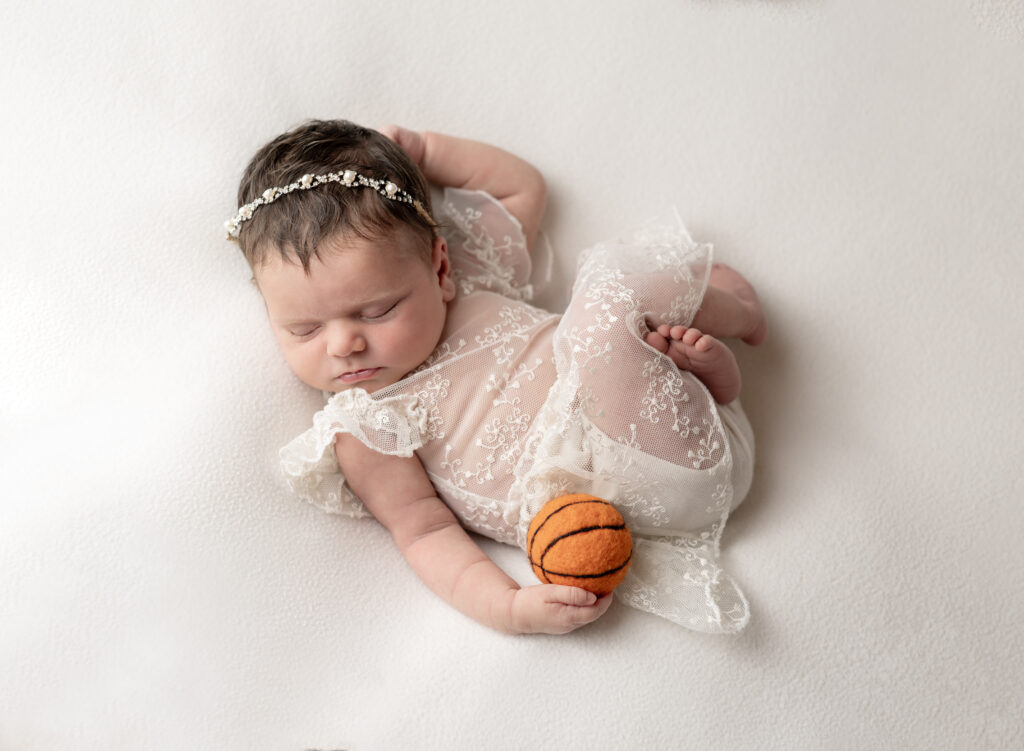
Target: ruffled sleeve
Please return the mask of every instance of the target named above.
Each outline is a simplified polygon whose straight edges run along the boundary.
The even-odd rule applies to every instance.
[[[313,426],[286,445],[280,451],[281,469],[291,489],[300,497],[327,512],[355,517],[369,516],[362,503],[347,485],[337,462],[333,448],[336,435],[343,433],[350,434],[369,447],[384,454],[407,457],[423,445],[427,431],[427,412],[420,406],[418,396],[401,395],[375,400],[365,390],[357,388],[335,394],[314,417]]]
[[[446,188],[442,199],[441,213],[453,268],[453,278],[461,295],[480,290],[492,291],[516,300],[530,301],[534,291],[529,282],[531,274],[531,261],[521,224],[498,200],[485,192]]]

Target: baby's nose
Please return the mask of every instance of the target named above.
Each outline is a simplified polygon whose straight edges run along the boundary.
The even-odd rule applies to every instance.
[[[367,343],[365,339],[355,326],[340,324],[329,328],[328,337],[328,354],[335,357],[344,357],[364,351]]]

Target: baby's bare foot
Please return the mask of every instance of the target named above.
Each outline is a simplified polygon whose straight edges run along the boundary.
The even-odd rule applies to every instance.
[[[727,404],[739,396],[741,384],[741,374],[734,355],[729,348],[720,341],[694,328],[662,325],[647,335],[646,340],[648,344],[669,357],[678,368],[692,373],[706,386],[716,402]]]
[[[767,335],[767,324],[765,315],[754,287],[737,271],[724,263],[714,263],[710,272],[708,293],[713,296],[719,292],[726,293],[726,298],[716,305],[717,300],[709,300],[706,311],[702,311],[695,317],[694,324],[719,336],[737,336],[749,345],[760,345]],[[701,312],[705,312],[706,321],[701,319]]]

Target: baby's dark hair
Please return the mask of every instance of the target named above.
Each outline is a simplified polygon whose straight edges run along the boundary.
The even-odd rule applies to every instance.
[[[352,234],[365,240],[378,240],[402,227],[410,228],[424,239],[424,253],[429,255],[429,247],[437,232],[436,225],[411,204],[388,199],[371,188],[346,186],[340,183],[328,183],[308,190],[296,190],[260,207],[239,228],[238,243],[251,268],[256,268],[265,262],[268,255],[277,252],[286,260],[297,260],[307,273],[322,241],[338,233]],[[428,216],[432,215],[427,181],[402,148],[380,133],[344,120],[311,120],[275,138],[258,151],[245,169],[238,191],[238,206],[244,206],[263,194],[268,188],[287,186],[305,176],[352,170],[367,178],[392,182],[419,201]]]

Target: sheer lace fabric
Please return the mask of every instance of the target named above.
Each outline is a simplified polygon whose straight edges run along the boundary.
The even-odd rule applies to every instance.
[[[530,261],[520,224],[486,193],[447,189],[442,206],[458,294],[450,306],[441,343],[427,361],[401,381],[371,395],[358,388],[332,395],[308,430],[281,450],[282,467],[296,493],[327,511],[361,517],[367,512],[347,487],[333,455],[334,436],[347,432],[381,453],[419,456],[437,491],[468,529],[523,548],[529,521],[548,500],[564,493],[585,492],[607,499],[621,510],[635,537],[634,559],[628,576],[615,592],[622,601],[698,631],[737,632],[748,620],[748,605],[738,586],[718,565],[720,539],[727,515],[749,489],[753,458],[753,433],[738,403],[717,406],[702,383],[642,341],[650,325],[690,323],[703,297],[711,260],[711,246],[694,244],[676,216],[646,225],[628,236],[592,247],[582,255],[571,301],[561,317],[530,306]]]

